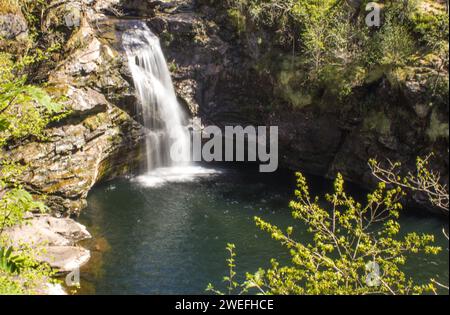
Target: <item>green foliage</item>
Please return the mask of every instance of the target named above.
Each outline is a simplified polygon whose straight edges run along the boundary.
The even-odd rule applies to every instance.
[[[0,250],[6,258],[6,268],[0,267],[0,295],[8,294],[23,295],[37,294],[41,293],[48,283],[59,283],[51,278],[55,276],[55,272],[46,264],[39,263],[35,258],[40,254],[36,249],[32,249],[28,247],[23,246],[19,248],[13,248],[9,247],[6,251],[0,247]],[[5,240],[0,240],[0,245],[4,247]]]
[[[312,95],[311,86],[318,91],[324,89],[333,96],[344,97],[349,95],[359,86],[385,76],[392,76],[391,72],[398,73],[398,69],[410,66],[418,66],[417,61],[428,53],[433,52],[443,60],[438,72],[443,73],[446,64],[448,68],[448,15],[442,5],[422,0],[394,1],[384,1],[382,5],[382,25],[378,28],[368,28],[364,20],[367,13],[364,9],[367,2],[362,0],[359,7],[349,6],[349,1],[335,0],[226,0],[225,7],[240,33],[263,27],[273,34],[273,46],[280,46],[286,54],[301,58],[302,63],[292,62],[291,74],[301,72],[306,74],[280,83],[280,96],[295,106],[306,104],[297,100],[303,95]],[[448,83],[448,76],[444,77],[443,89],[439,89],[438,93],[444,93]],[[282,65],[278,71],[287,72]],[[382,70],[380,74],[373,73]],[[281,74],[285,80],[285,74]]]
[[[42,139],[44,128],[51,122],[61,117],[56,114],[63,112],[63,107],[58,103],[42,88],[32,85],[26,84],[26,76],[17,76],[24,63],[17,64],[12,62],[11,55],[0,53],[0,147],[8,141],[12,139],[18,139],[29,136],[33,136]]]
[[[26,213],[37,210],[41,212],[45,212],[46,208],[44,204],[40,201],[35,201],[32,195],[21,187],[10,189],[4,194],[0,200],[0,236],[5,228],[13,226],[22,223],[26,214]]]
[[[427,44],[430,48],[434,48],[438,44],[448,42],[449,33],[449,29],[448,14],[443,10],[436,10],[426,11],[422,9],[415,9],[409,17],[415,33],[419,35],[421,40],[422,41]]]
[[[245,15],[242,14],[240,10],[231,8],[233,9],[231,9],[228,10],[228,15],[232,23],[239,33],[241,33],[245,31],[246,25],[246,19]]]
[[[7,248],[1,248],[0,246],[0,270],[12,274],[18,273],[22,270],[24,261],[24,257],[22,257],[13,253],[13,248],[11,247]]]
[[[35,46],[31,51],[27,43],[23,54],[9,54],[5,52],[0,52],[0,148],[1,152],[0,159],[0,294],[32,294],[36,293],[52,280],[53,272],[49,266],[36,262],[40,245],[35,243],[33,249],[25,246],[12,247],[9,241],[3,234],[5,229],[25,223],[27,214],[33,212],[43,212],[47,210],[41,197],[34,196],[20,185],[17,180],[18,176],[27,169],[27,165],[19,165],[9,161],[5,146],[32,136],[38,140],[45,140],[45,129],[48,124],[65,116],[64,108],[59,101],[51,96],[44,87],[31,84],[28,75],[33,73],[37,64],[48,59],[52,52],[60,48],[56,44],[47,49],[41,49]],[[41,14],[49,2],[42,0],[19,0],[15,1],[1,0],[2,10],[11,13],[16,13],[21,10],[28,22],[32,40],[36,39],[40,31]]]
[[[223,282],[227,283],[227,290],[229,295],[233,294],[233,292],[239,288],[239,284],[235,279],[235,278],[237,274],[235,270],[236,265],[235,264],[235,259],[236,255],[235,250],[235,245],[233,244],[227,244],[226,250],[227,250],[229,254],[229,258],[227,259],[227,263],[229,270],[229,274],[223,278]],[[218,295],[225,295],[224,293],[218,290],[216,290],[212,284],[209,284],[206,290],[214,293]]]
[[[14,183],[14,178],[22,168],[12,163],[5,162],[1,165],[0,180],[0,191],[2,195],[0,199],[0,294],[32,294],[49,282],[54,273],[47,265],[38,263],[35,259],[36,255],[36,249],[24,248],[14,248],[10,246],[8,239],[2,236],[4,229],[25,223],[25,215],[30,212],[38,211],[43,212],[47,210],[46,206],[41,201],[37,200],[28,192],[18,185]],[[40,244],[34,244],[38,249]]]
[[[273,239],[281,243],[291,253],[291,264],[283,267],[275,258],[271,262],[271,267],[266,270],[262,269],[253,274],[247,274],[245,282],[239,286],[232,285],[240,293],[246,293],[256,289],[261,294],[335,295],[386,294],[419,294],[434,291],[433,284],[415,284],[413,280],[407,277],[402,269],[407,263],[409,256],[419,253],[433,255],[439,253],[441,249],[430,245],[434,242],[434,236],[412,233],[400,238],[400,226],[398,220],[402,207],[399,201],[403,194],[400,187],[388,189],[386,183],[380,183],[374,191],[368,195],[364,206],[345,192],[343,176],[338,175],[334,185],[334,193],[325,196],[328,206],[324,208],[318,197],[311,197],[305,177],[298,172],[297,181],[296,199],[290,203],[294,219],[305,223],[312,236],[312,241],[306,245],[294,239],[294,228],[290,227],[285,231],[257,217],[255,221],[258,227],[271,235]],[[234,256],[232,252],[231,261],[234,268]],[[211,284],[208,289],[217,292]]]
[[[380,53],[380,57],[379,61],[381,65],[401,66],[406,64],[415,51],[414,42],[406,27],[391,21],[387,21],[378,35],[377,39],[378,41],[378,46]]]

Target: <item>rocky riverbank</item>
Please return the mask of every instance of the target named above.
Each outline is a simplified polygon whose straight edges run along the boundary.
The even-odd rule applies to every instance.
[[[13,247],[18,248],[23,245],[28,246],[38,246],[42,251],[38,253],[36,259],[41,262],[47,263],[53,268],[62,273],[70,272],[78,269],[89,261],[90,255],[89,251],[77,245],[81,241],[92,238],[90,234],[84,226],[71,219],[65,218],[56,218],[49,215],[35,215],[26,219],[23,225],[11,228],[5,230],[5,234]]]
[[[48,9],[44,18],[49,29],[47,36],[49,41],[60,41],[64,48],[52,57],[47,67],[43,66],[41,74],[47,82],[48,90],[53,96],[66,98],[65,104],[68,114],[64,119],[48,127],[46,141],[38,141],[31,139],[12,144],[1,152],[1,157],[29,166],[21,176],[20,181],[30,192],[46,195],[48,204],[55,213],[76,214],[84,208],[86,196],[93,185],[101,180],[128,173],[139,165],[140,158],[140,142],[143,137],[143,127],[131,117],[132,112],[119,108],[120,104],[133,104],[135,100],[132,88],[123,75],[123,57],[109,43],[109,34],[103,34],[98,28],[97,22],[106,18],[102,13],[104,3],[98,3],[94,5],[92,1],[73,1],[69,3],[56,4]],[[17,28],[12,22],[6,25],[2,24],[2,33],[8,34],[9,40],[19,40],[15,37]],[[66,17],[76,18],[71,24],[67,24]],[[87,3],[91,4],[86,11],[82,10]]]
[[[80,268],[89,262],[91,255],[90,251],[80,246],[79,242],[86,240],[91,239],[91,235],[84,226],[68,218],[58,218],[48,215],[35,215],[29,214],[22,225],[6,229],[3,234],[8,241],[9,245],[15,248],[35,248],[34,258],[36,261],[47,264],[59,274],[64,275],[73,272],[79,272]],[[67,293],[60,284],[43,283],[38,293],[48,295],[63,295]]]

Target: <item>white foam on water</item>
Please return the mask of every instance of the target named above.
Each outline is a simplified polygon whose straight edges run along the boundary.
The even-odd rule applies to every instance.
[[[137,182],[140,186],[154,188],[161,187],[169,183],[177,183],[192,182],[196,180],[214,175],[217,175],[222,173],[221,171],[214,169],[206,168],[198,166],[181,166],[177,167],[159,168],[148,172],[133,179],[133,181]]]

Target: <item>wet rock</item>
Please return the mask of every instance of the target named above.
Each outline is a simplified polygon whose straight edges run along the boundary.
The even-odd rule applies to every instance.
[[[179,97],[189,110],[190,113],[195,116],[199,114],[199,106],[195,99],[197,87],[197,82],[191,79],[186,80],[177,80],[175,84],[176,89]]]
[[[128,15],[137,16],[149,16],[153,15],[154,10],[155,6],[159,5],[162,1],[140,0],[123,0],[120,5],[121,9]]]

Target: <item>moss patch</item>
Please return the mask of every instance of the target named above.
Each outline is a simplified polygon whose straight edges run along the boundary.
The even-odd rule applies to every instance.
[[[229,18],[232,24],[236,29],[238,33],[242,33],[245,32],[246,28],[246,23],[247,23],[245,15],[243,15],[239,9],[232,8],[227,11],[228,15]]]
[[[391,131],[391,120],[386,116],[384,112],[376,112],[374,111],[370,113],[364,121],[363,128],[364,131],[376,131],[381,134],[384,135],[389,135]]]
[[[10,13],[12,14],[16,13],[21,12],[20,6],[18,0],[0,0],[0,14],[6,14]]]
[[[436,141],[440,138],[449,139],[449,124],[445,122],[441,122],[435,109],[432,113],[430,120],[430,125],[427,131],[428,136],[432,141]]]

